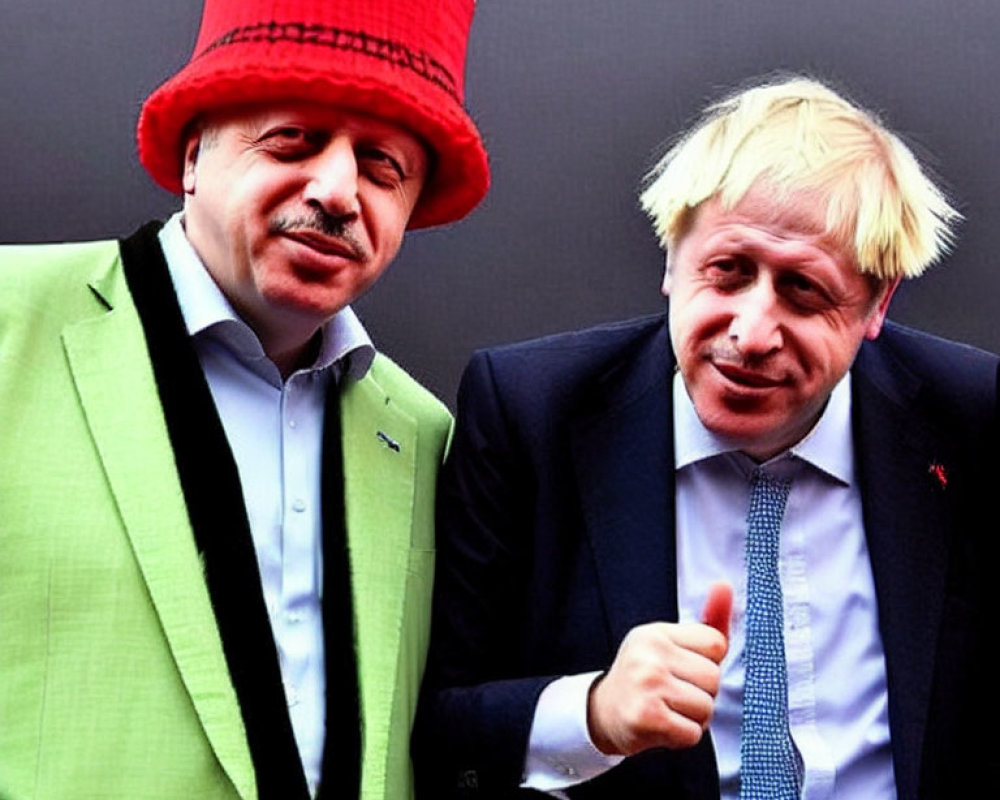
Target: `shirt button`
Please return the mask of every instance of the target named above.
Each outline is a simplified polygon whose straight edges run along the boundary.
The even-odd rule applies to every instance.
[[[293,503],[292,507],[295,512],[302,512],[306,510],[306,504],[304,500],[300,498],[296,498]]]
[[[297,424],[295,420],[294,419],[290,420],[289,420],[288,424],[290,428],[296,428]]]
[[[287,622],[294,624],[300,623],[303,619],[303,613],[295,611],[297,612],[289,612],[286,616]]]

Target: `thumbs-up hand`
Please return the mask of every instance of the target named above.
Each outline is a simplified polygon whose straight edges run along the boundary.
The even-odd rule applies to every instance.
[[[728,635],[733,593],[729,583],[719,582],[710,587],[700,623],[649,623],[635,627],[626,635],[610,668],[591,688],[588,703],[588,723],[592,741],[603,753],[630,755],[652,747],[685,748],[697,744],[711,719],[721,677],[720,664],[728,649]]]

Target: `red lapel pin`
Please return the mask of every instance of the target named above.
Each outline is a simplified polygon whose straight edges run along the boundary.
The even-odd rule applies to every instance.
[[[929,473],[935,477],[942,489],[947,488],[948,478],[945,467],[941,464],[933,461],[929,467]]]

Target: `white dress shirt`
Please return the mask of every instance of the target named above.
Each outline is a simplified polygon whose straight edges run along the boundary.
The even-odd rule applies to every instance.
[[[779,567],[783,594],[785,647],[788,670],[790,729],[800,763],[803,799],[884,800],[895,797],[888,720],[887,686],[873,579],[863,530],[860,497],[855,477],[849,374],[836,386],[819,422],[801,442],[763,465],[764,470],[794,479],[782,526]],[[735,587],[729,651],[722,664],[723,677],[710,730],[715,748],[723,800],[739,797],[740,733],[744,671],[745,543],[750,473],[757,464],[703,427],[677,374],[673,386],[676,481],[676,518],[679,620],[699,621],[709,584],[725,578]],[[533,723],[523,785],[562,796],[559,790],[606,771],[623,759],[601,755],[589,740],[586,724],[587,693],[594,675],[560,679],[547,687],[540,698]]]
[[[254,331],[241,320],[206,270],[184,233],[181,214],[175,214],[160,231],[159,237],[188,331],[192,338],[237,465],[291,721],[310,792],[314,797],[319,783],[326,731],[325,664],[322,618],[322,528],[321,495],[322,432],[326,391],[330,381],[363,378],[375,354],[370,340],[351,308],[344,308],[322,328],[322,342],[315,363],[283,380],[277,367],[267,357]]]

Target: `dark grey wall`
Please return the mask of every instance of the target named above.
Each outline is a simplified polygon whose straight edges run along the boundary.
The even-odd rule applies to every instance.
[[[892,317],[952,337],[1000,351],[1000,324],[994,311],[1000,279],[993,268],[992,226],[1000,217],[1000,165],[994,157],[1000,110],[995,98],[1000,72],[1000,2],[980,0],[613,0],[481,0],[473,28],[467,74],[467,100],[490,149],[494,186],[484,205],[462,224],[410,236],[395,267],[358,307],[380,345],[451,403],[461,368],[473,347],[659,310],[660,254],[634,199],[639,180],[664,140],[690,121],[706,100],[752,76],[778,69],[808,70],[839,83],[927,154],[966,216],[954,255],[896,296]],[[186,60],[196,35],[201,0],[73,2],[66,0],[5,0],[0,17],[0,140],[6,173],[0,184],[0,241],[42,241],[122,235],[152,216],[166,217],[177,202],[147,180],[134,155],[133,128],[143,96]]]

